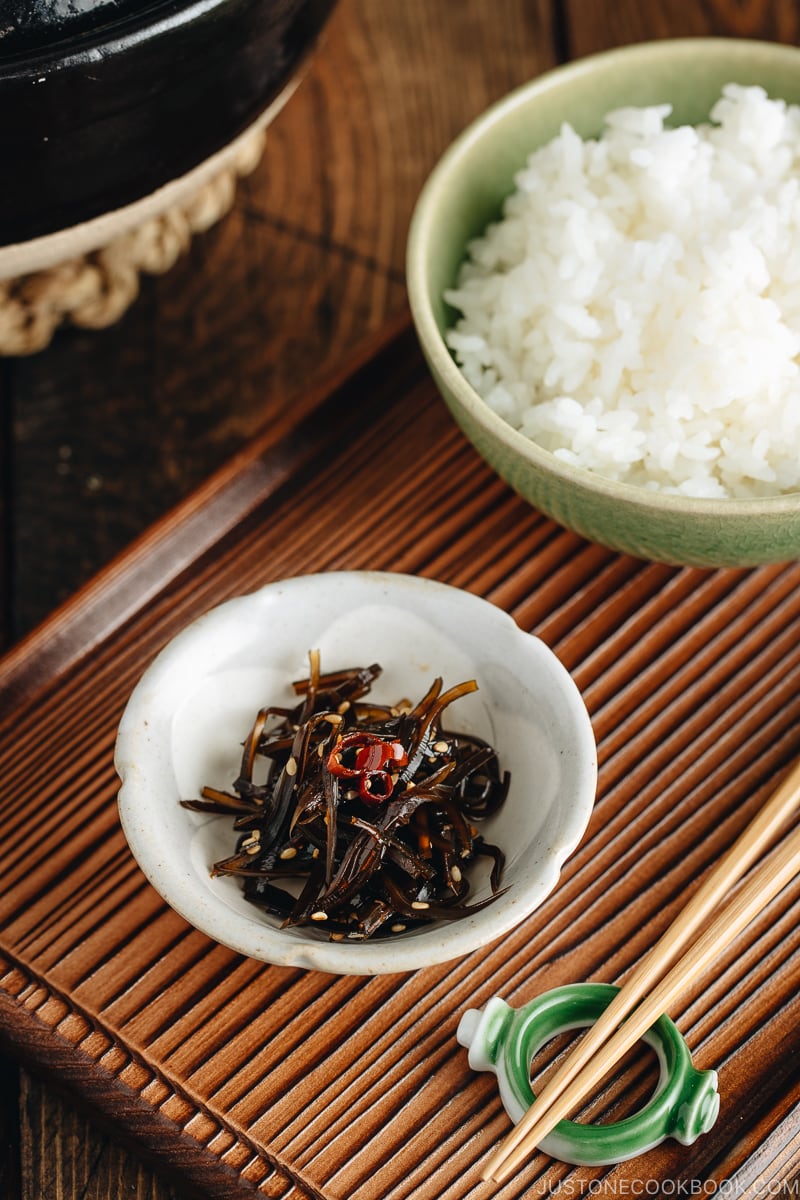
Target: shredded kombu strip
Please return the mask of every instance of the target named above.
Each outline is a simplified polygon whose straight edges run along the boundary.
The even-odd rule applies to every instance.
[[[477,689],[474,679],[445,691],[439,677],[415,706],[406,701],[390,708],[365,699],[382,670],[378,664],[321,675],[318,651],[310,654],[310,678],[292,684],[299,701],[295,708],[267,707],[260,711],[244,744],[240,773],[230,792],[204,787],[199,800],[181,801],[188,809],[233,815],[235,829],[241,833],[235,854],[214,864],[213,874],[241,876],[245,897],[291,926],[310,926],[336,940],[394,935],[435,920],[453,920],[478,911],[497,897],[505,858],[499,848],[483,840],[474,823],[494,813],[506,799],[509,773],[501,774],[494,749],[476,736],[444,731],[441,714],[455,700]],[[480,855],[492,859],[491,896],[478,904],[465,904],[470,885],[464,867]],[[258,759],[266,759],[267,773],[263,784],[253,780]]]

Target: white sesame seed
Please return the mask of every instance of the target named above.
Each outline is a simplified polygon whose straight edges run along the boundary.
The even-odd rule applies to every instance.
[[[406,924],[399,923],[393,924],[390,928],[391,932],[399,933],[406,930]]]
[[[411,904],[411,908],[417,910],[425,910],[430,907],[429,903],[424,901],[413,901]]]
[[[454,865],[451,869],[451,875],[452,879],[456,882],[460,882],[462,878],[462,872],[458,866]]]
[[[328,914],[321,910],[318,910],[311,914],[311,920],[318,921],[325,921],[328,919],[327,915]]]
[[[346,700],[338,706],[337,711],[339,714],[343,714],[347,712],[351,707],[351,702]]]
[[[433,749],[439,753],[446,753],[449,749],[449,743],[440,740],[433,744]]]
[[[279,856],[282,860],[286,860],[291,859],[296,856],[297,852],[296,848],[292,846],[287,846],[281,851]]]
[[[287,762],[285,768],[286,774],[290,776],[294,776],[297,774],[298,766],[297,761],[294,757],[290,757]]]

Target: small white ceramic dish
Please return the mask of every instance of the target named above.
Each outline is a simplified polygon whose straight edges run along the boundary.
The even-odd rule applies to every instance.
[[[116,767],[121,779],[119,810],[124,832],[139,865],[163,899],[196,928],[242,954],[279,965],[361,975],[404,972],[460,957],[500,937],[531,913],[555,887],[563,863],[581,839],[593,807],[596,785],[596,748],[590,721],[578,690],[565,668],[540,640],[524,632],[499,608],[469,593],[429,580],[397,574],[342,572],[293,578],[226,602],[195,621],[163,649],[138,683],[123,714],[117,738]],[[511,787],[504,806],[481,830],[506,853],[502,896],[475,915],[424,927],[390,939],[337,943],[304,928],[281,929],[279,921],[245,900],[235,878],[210,876],[210,864],[234,851],[236,838],[230,818],[189,812],[178,801],[199,796],[203,784],[229,788],[238,773],[243,741],[263,704],[296,704],[289,683],[308,674],[308,650],[320,649],[323,671],[379,662],[385,670],[370,694],[381,703],[420,698],[438,674],[447,687],[475,677],[480,690],[456,701],[448,711],[447,727],[482,735],[497,748],[501,768],[511,771]],[[489,895],[488,870],[475,863],[471,901]]]

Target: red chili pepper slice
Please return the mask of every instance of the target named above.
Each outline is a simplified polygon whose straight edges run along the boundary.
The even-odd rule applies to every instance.
[[[327,759],[328,770],[336,776],[359,780],[359,794],[365,803],[374,804],[383,802],[391,796],[394,784],[390,775],[385,769],[389,763],[402,767],[408,763],[407,752],[401,742],[384,738],[370,732],[356,732],[345,735],[339,739]]]
[[[364,774],[359,780],[359,793],[363,801],[368,804],[378,804],[390,798],[394,788],[394,782],[391,776],[386,772],[381,770]]]

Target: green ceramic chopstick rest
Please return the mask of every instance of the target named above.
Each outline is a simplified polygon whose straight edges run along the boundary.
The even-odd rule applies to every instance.
[[[684,1038],[670,1019],[664,1014],[642,1038],[656,1051],[661,1072],[654,1092],[647,1104],[629,1118],[605,1125],[584,1125],[562,1119],[538,1146],[551,1157],[577,1165],[609,1165],[640,1155],[670,1137],[688,1146],[714,1125],[719,1109],[716,1071],[696,1071]],[[463,1014],[457,1030],[457,1041],[469,1049],[468,1062],[473,1069],[493,1072],[497,1077],[502,1102],[510,1119],[516,1124],[534,1101],[529,1068],[537,1051],[560,1032],[590,1025],[599,1017],[619,990],[611,984],[590,983],[569,985],[549,991],[516,1010],[497,997],[491,998],[483,1010],[469,1010]]]

